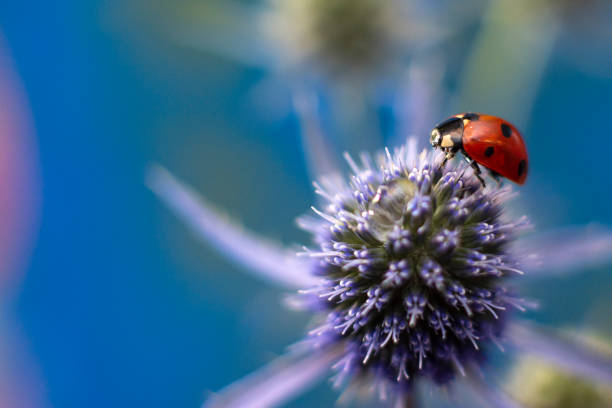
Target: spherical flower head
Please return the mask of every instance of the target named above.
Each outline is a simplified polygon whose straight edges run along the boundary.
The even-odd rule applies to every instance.
[[[323,285],[304,292],[318,300],[309,302],[318,312],[322,323],[310,333],[313,339],[324,342],[344,342],[345,355],[335,366],[339,382],[346,378],[357,380],[369,378],[386,385],[393,384],[407,393],[416,379],[425,378],[442,385],[485,361],[485,353],[491,344],[498,344],[513,305],[521,308],[508,286],[508,276],[519,272],[507,249],[517,232],[527,224],[526,219],[506,220],[503,206],[510,189],[494,187],[483,188],[467,167],[441,166],[442,156],[433,152],[416,155],[413,148],[406,147],[372,160],[364,155],[360,166],[348,158],[354,173],[349,183],[327,182],[316,189],[329,203],[323,210],[315,210],[322,220],[301,223],[313,234],[320,248],[306,253],[317,260],[314,273],[323,278]]]
[[[399,36],[396,30],[402,26],[400,19],[400,8],[396,1],[360,0],[275,0],[273,12],[269,13],[263,23],[265,28],[279,43],[293,62],[302,63],[314,63],[329,71],[342,74],[371,71],[385,65],[390,58]]]

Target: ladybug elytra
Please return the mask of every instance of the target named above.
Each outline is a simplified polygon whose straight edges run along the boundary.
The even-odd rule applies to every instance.
[[[462,153],[465,159],[472,167],[476,176],[485,187],[485,183],[481,175],[480,164],[488,169],[492,177],[499,183],[501,176],[521,185],[526,181],[528,166],[528,157],[524,141],[520,133],[514,126],[503,119],[495,116],[476,113],[463,113],[454,116],[437,125],[431,132],[430,142],[433,147],[442,149],[446,154],[442,166],[458,152]]]

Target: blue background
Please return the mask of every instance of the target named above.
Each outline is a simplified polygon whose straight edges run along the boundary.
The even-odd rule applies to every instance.
[[[286,242],[305,242],[306,236],[294,227],[294,217],[306,211],[313,199],[300,141],[297,119],[292,113],[270,120],[248,96],[248,91],[270,73],[178,47],[150,27],[141,3],[129,2],[60,0],[53,2],[0,2],[0,24],[28,96],[36,129],[42,175],[42,220],[34,251],[14,310],[44,379],[46,400],[51,407],[198,407],[208,390],[217,390],[283,352],[285,346],[300,338],[308,317],[284,310],[280,303],[282,292],[253,278],[198,241],[144,187],[145,168],[152,162],[161,162],[251,229]],[[528,211],[540,229],[593,222],[612,226],[609,145],[612,102],[612,71],[603,76],[581,71],[558,51],[547,65],[529,122],[523,127],[531,152],[531,181],[522,191]],[[612,279],[604,267],[577,276],[528,285],[527,295],[541,299],[544,308],[532,314],[541,321],[562,326],[581,323],[590,312],[598,316],[602,295],[612,290]],[[324,385],[295,402],[294,406],[330,405],[335,395]],[[597,316],[593,323],[612,335],[609,321]],[[609,63],[612,52],[597,57]]]

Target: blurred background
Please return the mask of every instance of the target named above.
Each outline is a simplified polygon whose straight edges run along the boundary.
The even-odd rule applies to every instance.
[[[339,154],[399,145],[410,133],[421,138],[425,147],[431,126],[453,113],[482,111],[504,117],[522,129],[530,152],[530,176],[516,207],[530,216],[539,231],[586,224],[612,226],[610,160],[612,108],[612,3],[605,0],[479,0],[458,2],[439,0],[280,0],[276,1],[202,0],[60,0],[52,2],[0,1],[0,407],[198,407],[206,396],[264,364],[302,336],[309,317],[287,311],[281,304],[283,292],[252,277],[199,241],[143,185],[147,166],[159,162],[253,231],[288,244],[309,242],[293,221],[314,202],[307,152],[311,147],[303,135],[317,133]],[[526,296],[540,300],[542,307],[529,316],[550,326],[586,328],[612,338],[611,304],[612,276],[609,265],[526,285]],[[325,383],[292,403],[292,407],[331,406],[337,395]]]

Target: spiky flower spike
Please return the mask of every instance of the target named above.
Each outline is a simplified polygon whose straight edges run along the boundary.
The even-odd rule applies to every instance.
[[[372,377],[386,386],[393,382],[402,391],[408,391],[415,379],[427,378],[438,384],[443,384],[484,361],[484,352],[490,344],[498,344],[509,309],[513,306],[521,309],[520,300],[511,296],[506,277],[520,272],[505,249],[518,231],[528,224],[525,218],[509,221],[504,220],[503,203],[510,190],[495,187],[483,189],[471,173],[463,167],[441,166],[441,155],[423,152],[418,158],[412,148],[401,148],[391,155],[388,151],[375,162],[364,156],[360,166],[346,156],[354,173],[348,184],[317,186],[317,192],[330,202],[323,211],[313,209],[323,220],[309,218],[300,224],[313,233],[320,250],[308,250],[304,253],[316,259],[315,274],[324,278],[320,287],[303,292],[318,299],[318,308],[323,304],[322,324],[310,333],[317,339],[346,342],[344,357],[336,366],[338,381],[351,377],[356,380]]]

